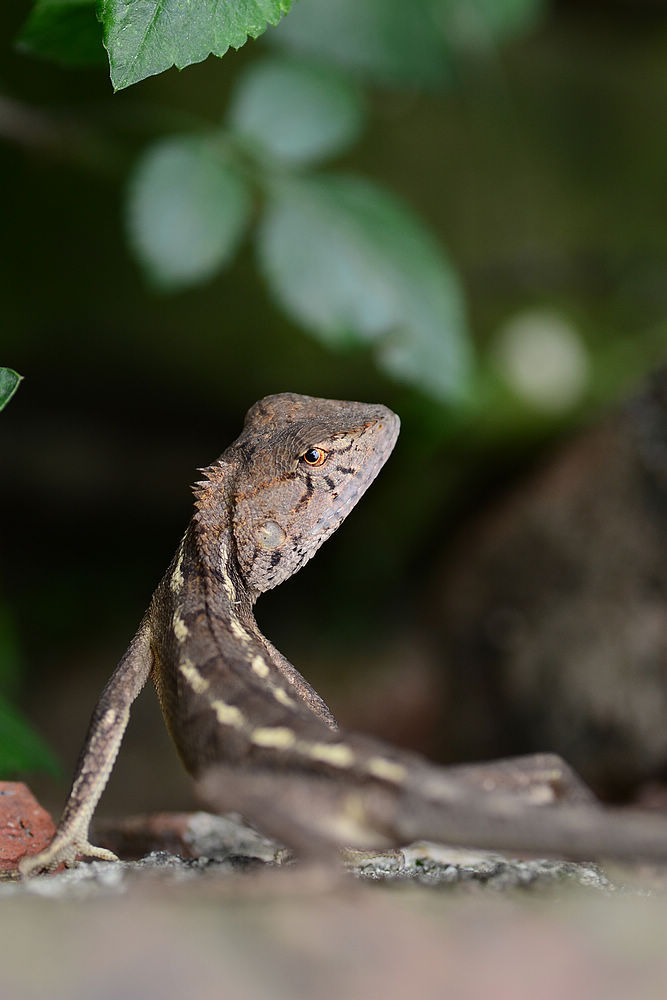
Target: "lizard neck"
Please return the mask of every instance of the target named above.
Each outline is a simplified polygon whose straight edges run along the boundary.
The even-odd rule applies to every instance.
[[[188,770],[196,772],[209,761],[220,758],[219,740],[225,738],[224,756],[228,759],[243,755],[246,741],[242,734],[251,726],[295,724],[297,719],[335,728],[335,721],[326,705],[301,675],[262,634],[252,612],[258,594],[246,584],[238,565],[231,516],[234,494],[233,466],[218,463],[206,471],[207,481],[197,484],[195,513],[172,562],[153,599],[152,614],[158,627],[154,629],[154,680],[167,725]]]
[[[188,552],[192,566],[198,568],[204,585],[207,606],[215,617],[230,631],[234,632],[234,623],[244,626],[254,621],[252,609],[259,593],[247,585],[239,569],[234,536],[232,512],[234,499],[235,466],[221,460],[203,471],[206,478],[195,485],[195,512],[184,540],[184,552]]]

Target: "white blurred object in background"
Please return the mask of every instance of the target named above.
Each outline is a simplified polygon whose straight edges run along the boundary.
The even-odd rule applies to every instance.
[[[503,379],[516,395],[531,406],[544,412],[554,414],[566,411],[578,403],[586,390],[589,378],[589,361],[585,346],[578,332],[570,321],[558,313],[546,310],[524,310],[508,320],[497,333],[494,350],[497,366]]]

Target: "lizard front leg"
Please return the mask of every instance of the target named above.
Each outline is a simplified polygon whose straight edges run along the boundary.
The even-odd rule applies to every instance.
[[[19,863],[19,870],[24,877],[51,870],[61,864],[72,865],[77,855],[106,860],[117,860],[112,852],[92,845],[88,842],[89,827],[93,813],[105,787],[119,750],[129,718],[131,705],[147,681],[151,668],[153,656],[150,645],[150,624],[145,618],[138,631],[102,693],[94,710],[68,799],[53,840],[45,850],[33,856],[25,855]]]

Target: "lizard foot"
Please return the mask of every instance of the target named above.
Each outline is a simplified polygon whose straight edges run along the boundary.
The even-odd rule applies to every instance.
[[[33,855],[25,855],[19,862],[19,873],[25,878],[52,871],[62,863],[67,867],[75,865],[77,857],[109,861],[118,861],[117,856],[109,850],[91,845],[87,840],[79,841],[68,838],[60,839],[56,836],[49,846],[40,853]]]

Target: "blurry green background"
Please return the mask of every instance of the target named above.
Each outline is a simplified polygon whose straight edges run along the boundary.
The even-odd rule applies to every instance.
[[[462,397],[436,398],[426,377],[400,383],[378,367],[373,349],[353,335],[332,350],[277,303],[259,274],[251,238],[244,241],[235,260],[199,287],[156,293],[129,248],[125,222],[127,180],[139,156],[157,139],[218,125],[241,76],[270,53],[298,51],[308,0],[299,0],[283,24],[240,50],[178,72],[172,70],[113,95],[105,67],[72,69],[15,50],[14,40],[30,10],[22,1],[0,9],[0,156],[3,242],[0,359],[26,378],[0,419],[1,589],[0,658],[6,691],[60,755],[69,775],[97,694],[126,645],[189,517],[194,469],[213,460],[238,433],[246,407],[264,394],[287,390],[329,397],[384,402],[400,414],[404,428],[394,457],[359,509],[305,571],[260,602],[257,619],[272,640],[313,681],[342,721],[371,727],[379,714],[388,733],[395,708],[395,730],[431,753],[440,744],[429,711],[440,681],[431,668],[421,670],[419,649],[436,628],[428,609],[444,553],[470,513],[482,507],[563,435],[627,392],[663,356],[667,325],[667,4],[660,1],[478,4],[499,22],[453,15],[433,53],[402,2],[385,0],[383,19],[394,31],[355,40],[329,27],[326,46],[302,51],[355,80],[369,108],[357,140],[324,167],[355,173],[401,197],[439,241],[464,293],[473,367]],[[174,807],[189,801],[189,786],[168,743],[152,695],[140,698],[103,810]],[[381,672],[414,667],[414,713],[406,722]],[[34,780],[49,805],[62,798],[66,778]],[[411,701],[403,673],[400,702]],[[287,28],[289,45],[274,39]]]

